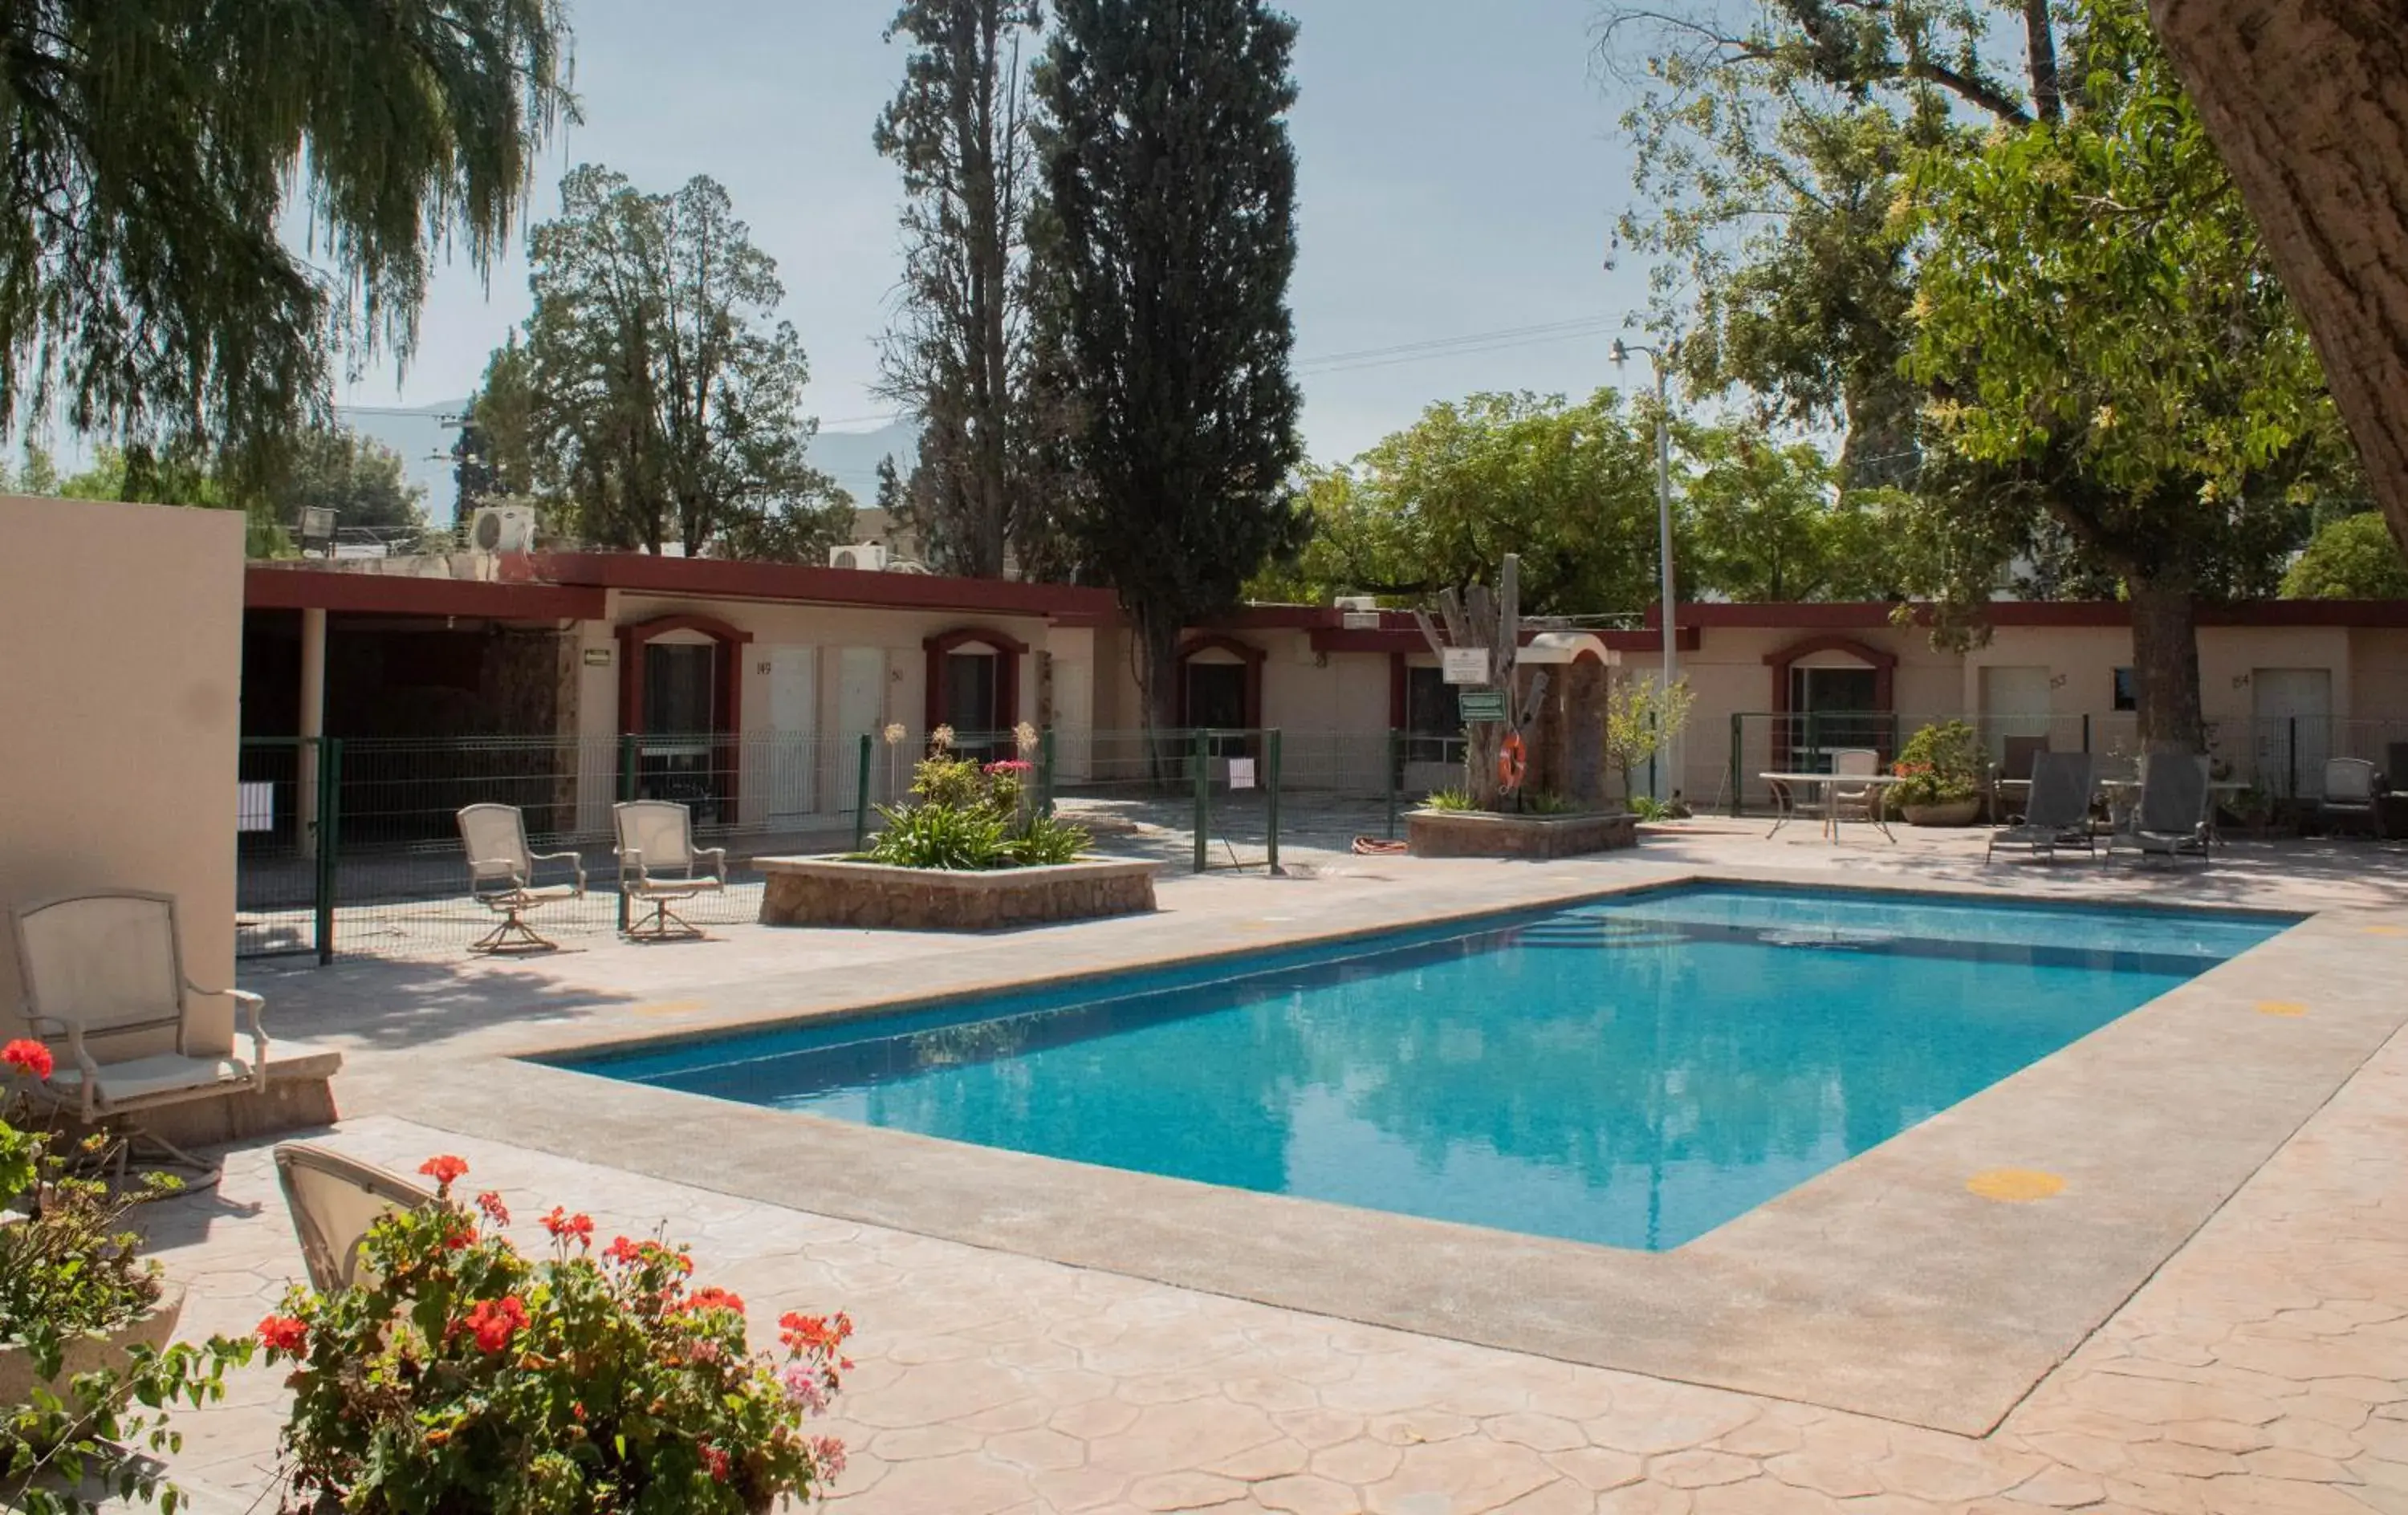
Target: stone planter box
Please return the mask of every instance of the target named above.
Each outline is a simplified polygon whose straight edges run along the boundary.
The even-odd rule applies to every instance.
[[[122,1370],[130,1360],[131,1351],[136,1344],[163,1350],[173,1334],[185,1298],[181,1288],[169,1282],[149,1310],[111,1331],[88,1333],[64,1342],[60,1372],[47,1379],[37,1377],[31,1351],[19,1344],[0,1344],[0,1405],[28,1404],[32,1390],[38,1385],[70,1407],[77,1402],[71,1387],[75,1377],[102,1369]]]
[[[1422,809],[1408,815],[1408,848],[1412,855],[1425,857],[1505,857],[1544,860],[1635,847],[1637,817],[1627,812],[1600,812],[1560,815],[1525,815]]]
[[[906,868],[831,857],[772,857],[755,858],[752,865],[768,876],[758,920],[772,925],[824,925],[901,930],[976,931],[1152,911],[1155,907],[1154,879],[1160,865],[1148,861],[1085,859],[1067,865],[973,872]]]
[[[1971,824],[1980,812],[1982,802],[1978,796],[1958,801],[1942,802],[1926,805],[1906,805],[1900,807],[1900,814],[1909,824],[1928,827],[1959,827]]]

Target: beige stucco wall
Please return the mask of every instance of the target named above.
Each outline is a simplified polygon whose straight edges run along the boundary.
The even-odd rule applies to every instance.
[[[11,905],[86,889],[128,886],[178,896],[186,975],[209,989],[230,986],[233,973],[238,713],[245,522],[240,513],[0,495],[0,601],[9,611],[13,645],[0,670],[0,899]],[[0,935],[0,1022],[20,1030],[22,995],[12,936]],[[195,1004],[194,1045],[220,1050],[231,1045],[233,1011],[225,1000]]]

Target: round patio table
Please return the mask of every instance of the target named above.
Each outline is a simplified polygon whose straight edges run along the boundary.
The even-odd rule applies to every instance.
[[[1906,781],[1903,777],[1890,774],[1865,775],[1798,772],[1761,772],[1758,777],[1770,784],[1776,809],[1776,819],[1768,838],[1799,815],[1801,806],[1791,790],[1803,787],[1808,792],[1802,807],[1819,811],[1824,836],[1836,843],[1839,838],[1839,817],[1834,813],[1828,792],[1818,800],[1815,793],[1840,785],[1885,790]],[[1885,822],[1886,795],[1868,807],[1867,819],[1888,841],[1897,841]]]

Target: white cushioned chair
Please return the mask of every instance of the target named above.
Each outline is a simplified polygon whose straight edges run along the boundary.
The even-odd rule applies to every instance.
[[[137,891],[93,891],[12,908],[12,923],[25,993],[23,1009],[35,1036],[64,1053],[40,1092],[90,1124],[117,1123],[145,1109],[266,1089],[268,1040],[261,1024],[262,996],[236,989],[203,989],[183,975],[174,896]],[[190,1012],[194,1000],[229,998],[248,1023],[248,1046],[240,1036],[223,1051],[195,1044]],[[212,1166],[136,1126],[136,1133],[183,1164],[207,1172]]]
[[[298,1238],[312,1288],[327,1293],[363,1280],[366,1270],[358,1251],[373,1224],[386,1214],[421,1208],[435,1199],[431,1192],[401,1176],[310,1143],[281,1143],[272,1150],[278,1177]]]

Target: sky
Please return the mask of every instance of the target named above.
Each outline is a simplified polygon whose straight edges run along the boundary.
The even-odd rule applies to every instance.
[[[1623,107],[1593,69],[1591,0],[1286,0],[1300,27],[1294,65],[1301,94],[1290,121],[1299,161],[1300,259],[1292,290],[1308,453],[1323,464],[1348,460],[1438,401],[1493,388],[1578,393],[1616,381],[1604,319],[1644,308],[1645,269],[1629,260],[1606,270],[1611,226],[1629,197],[1628,152],[1615,123]],[[873,397],[874,339],[890,321],[899,265],[896,172],[870,148],[871,123],[899,79],[902,48],[882,40],[895,0],[569,0],[582,124],[565,128],[548,150],[529,210],[539,221],[556,210],[559,175],[580,162],[604,163],[656,193],[705,173],[725,184],[757,244],[776,260],[813,370],[807,403],[827,431],[874,430],[892,407]],[[472,390],[490,352],[529,308],[522,242],[482,283],[463,257],[443,267],[428,294],[415,359],[398,375],[389,362],[344,388],[347,407],[423,407],[455,401]],[[1499,333],[1522,334],[1410,354],[1389,350]],[[1529,330],[1589,320],[1577,333]]]

